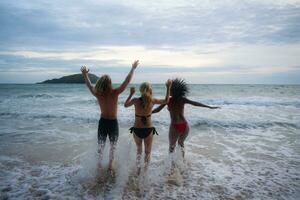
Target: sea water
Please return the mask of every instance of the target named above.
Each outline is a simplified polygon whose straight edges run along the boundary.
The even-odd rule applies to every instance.
[[[0,199],[300,199],[300,86],[284,85],[190,85],[190,93],[188,98],[210,105],[220,106],[222,108],[214,110],[186,105],[185,114],[190,126],[190,132],[185,144],[186,157],[184,162],[178,153],[174,153],[180,179],[178,184],[169,184],[168,179],[171,157],[168,153],[168,132],[170,121],[167,108],[151,117],[159,135],[154,137],[150,166],[147,172],[136,178],[131,178],[135,167],[136,148],[132,136],[128,130],[134,121],[134,108],[124,108],[123,104],[129,93],[128,89],[119,97],[118,117],[120,128],[120,133],[114,165],[116,174],[114,181],[109,180],[99,181],[97,145],[97,129],[100,112],[96,100],[82,84],[31,84],[27,85],[0,85]],[[154,97],[163,99],[165,92],[165,85],[153,85]],[[107,143],[103,163],[107,165],[109,147]],[[176,152],[181,152],[177,147]]]

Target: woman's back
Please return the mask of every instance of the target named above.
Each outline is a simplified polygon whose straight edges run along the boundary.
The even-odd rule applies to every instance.
[[[165,99],[157,99],[152,97],[152,88],[150,84],[150,83],[145,82],[141,84],[140,89],[141,96],[138,98],[134,98],[132,99],[133,94],[135,93],[135,89],[131,87],[130,94],[124,104],[125,108],[134,105],[135,107],[135,121],[134,128],[153,128],[152,122],[151,119],[152,109],[154,104],[167,104],[169,100],[170,90],[171,84],[172,84],[171,80],[167,80],[166,85],[167,89]]]
[[[142,97],[141,97],[137,99],[134,105],[135,107],[135,122],[134,127],[139,128],[145,128],[152,127],[152,122],[151,117],[153,105],[153,103],[151,100],[146,106],[144,101],[143,101]]]
[[[185,99],[183,98],[178,99],[170,98],[170,100],[168,104],[168,108],[170,115],[171,121],[172,123],[176,123],[180,122],[185,121],[184,115],[184,111]]]

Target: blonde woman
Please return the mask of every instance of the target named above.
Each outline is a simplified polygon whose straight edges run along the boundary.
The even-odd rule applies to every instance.
[[[132,98],[133,94],[135,93],[135,89],[131,87],[130,94],[125,103],[124,106],[127,107],[134,105],[135,107],[135,121],[134,125],[130,130],[133,135],[137,148],[137,166],[138,174],[140,173],[141,165],[141,157],[143,149],[143,142],[144,144],[144,148],[145,156],[144,158],[145,168],[146,171],[150,160],[151,147],[152,148],[153,135],[157,133],[152,123],[151,118],[152,109],[155,104],[167,104],[169,100],[171,84],[173,83],[169,79],[166,83],[167,90],[166,91],[166,95],[164,99],[157,99],[153,98],[152,93],[152,88],[150,84],[146,82],[141,84],[140,89],[141,96],[138,98]]]
[[[92,85],[88,75],[89,70],[84,65],[81,69],[86,84],[92,94],[97,98],[101,113],[101,117],[99,121],[98,128],[98,150],[100,158],[100,167],[102,167],[101,164],[104,149],[107,136],[109,137],[110,142],[109,165],[109,172],[112,173],[112,168],[114,157],[114,153],[119,134],[119,129],[117,117],[117,113],[118,99],[119,95],[124,91],[131,80],[135,70],[139,64],[138,59],[132,65],[132,67],[129,73],[123,82],[119,87],[115,88],[112,87],[112,83],[111,79],[109,75],[105,75],[101,76],[99,80],[97,81],[95,86]]]

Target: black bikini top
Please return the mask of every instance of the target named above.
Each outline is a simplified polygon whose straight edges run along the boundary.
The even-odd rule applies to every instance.
[[[135,114],[137,115],[134,116],[139,117],[141,118],[141,122],[145,125],[147,124],[147,118],[151,116],[151,114],[144,116]],[[143,101],[141,96],[139,99],[141,101]]]
[[[134,116],[139,117],[141,118],[141,122],[145,125],[147,124],[147,118],[151,116],[151,114],[150,114],[146,116],[138,115],[137,114]]]

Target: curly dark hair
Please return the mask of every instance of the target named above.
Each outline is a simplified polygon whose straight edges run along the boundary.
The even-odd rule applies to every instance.
[[[184,80],[179,78],[176,78],[172,80],[172,84],[171,89],[172,98],[175,102],[182,98],[183,97],[184,97],[189,93],[189,89],[187,84]]]

